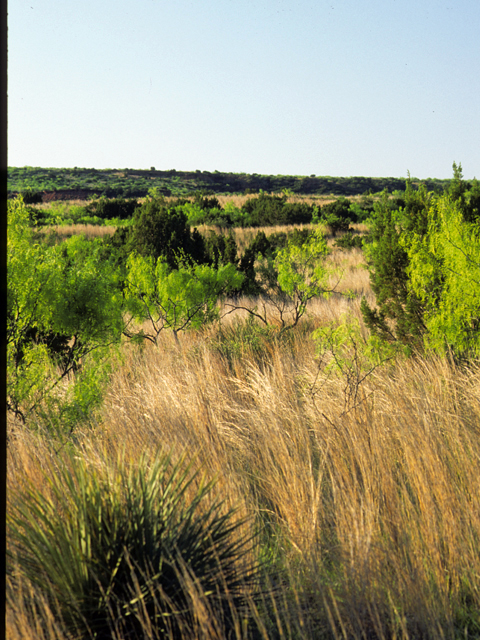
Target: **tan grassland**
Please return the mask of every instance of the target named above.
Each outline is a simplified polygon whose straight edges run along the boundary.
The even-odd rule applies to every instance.
[[[199,225],[197,230],[206,235],[209,231],[213,231],[218,234],[227,234],[232,233],[236,240],[240,255],[255,237],[258,232],[262,231],[268,236],[274,233],[291,231],[295,228],[313,228],[312,224],[301,224],[297,225],[281,225],[273,227],[255,227],[237,228],[230,230],[208,225]],[[113,235],[117,227],[111,226],[101,226],[89,224],[74,224],[72,225],[55,225],[39,228],[39,233],[44,234],[53,234],[60,239],[65,239],[75,235],[83,235],[87,238],[104,237]],[[362,234],[366,233],[367,229],[366,225],[361,223],[355,223],[350,226],[358,233]],[[333,239],[329,237],[329,245],[333,246]]]
[[[179,344],[166,332],[156,346],[137,347],[125,345],[123,363],[111,379],[103,408],[94,424],[79,431],[75,447],[78,455],[87,457],[98,467],[110,467],[121,453],[135,465],[143,454],[174,449],[176,456],[185,451],[208,478],[217,478],[217,491],[229,505],[239,506],[238,517],[247,514],[269,547],[275,566],[261,602],[250,601],[250,625],[238,625],[232,638],[297,639],[405,639],[478,637],[480,598],[480,368],[477,362],[464,367],[434,356],[391,360],[369,372],[363,381],[354,349],[338,370],[329,370],[311,335],[313,328],[341,322],[346,313],[356,318],[365,337],[359,306],[361,294],[373,299],[360,251],[335,251],[330,259],[344,272],[340,289],[356,292],[354,299],[339,295],[311,302],[308,318],[292,332],[281,335],[244,328],[240,313],[226,316],[220,325],[181,335]],[[8,450],[8,491],[11,502],[27,479],[48,492],[48,477],[63,460],[47,434],[10,423]],[[7,592],[7,633],[10,640],[67,638],[41,594],[26,582],[15,593]],[[223,640],[213,613],[201,608],[201,597],[191,597],[198,604],[197,627],[191,638]],[[30,614],[32,597],[37,601],[36,617]],[[267,609],[274,612],[268,622],[264,616]],[[144,638],[158,637],[146,629]]]
[[[103,226],[88,224],[74,224],[70,225],[53,225],[46,227],[40,227],[38,232],[46,235],[51,234],[55,236],[59,239],[65,239],[77,235],[84,235],[87,239],[91,239],[97,237],[101,238],[112,235],[115,231],[117,227],[109,226]]]

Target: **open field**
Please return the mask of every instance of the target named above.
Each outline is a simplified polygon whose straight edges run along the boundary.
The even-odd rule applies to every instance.
[[[180,635],[164,633],[145,621],[141,638],[266,639],[480,638],[480,369],[477,362],[462,366],[440,357],[388,357],[376,364],[364,361],[357,347],[367,336],[359,308],[361,297],[373,298],[361,251],[334,249],[328,259],[340,281],[337,291],[355,294],[310,301],[306,318],[292,331],[283,333],[249,322],[242,311],[225,315],[219,324],[184,333],[177,342],[170,333],[162,332],[157,346],[124,344],[122,363],[112,375],[103,405],[93,421],[80,427],[73,440],[60,439],[44,425],[33,428],[10,421],[8,433],[8,494],[11,507],[20,500],[24,486],[32,486],[47,501],[53,499],[50,479],[79,460],[97,477],[112,477],[120,459],[127,468],[152,465],[159,452],[172,452],[173,462],[185,455],[206,479],[214,482],[214,493],[227,509],[234,506],[240,533],[257,536],[249,558],[263,561],[258,591],[247,591],[242,609],[231,600],[231,624],[227,629],[193,582],[184,585],[194,613],[192,625]],[[73,637],[52,613],[53,605],[21,573],[8,589],[7,637],[62,640]],[[339,326],[347,314],[359,328],[353,339],[344,343],[314,340],[314,329]],[[244,246],[249,229],[236,230],[238,243]],[[127,638],[113,629],[110,638]]]
[[[223,229],[219,227],[206,225],[199,225],[198,229],[202,234],[206,234],[210,231],[214,231],[219,234],[227,234],[232,233],[236,241],[241,254],[246,247],[254,238],[258,232],[263,231],[267,237],[274,233],[284,232],[287,233],[296,228],[314,228],[314,225],[308,224],[300,224],[296,225],[280,225],[273,227],[260,227]],[[77,235],[85,235],[86,238],[103,237],[113,235],[117,227],[107,225],[103,226],[88,224],[73,224],[71,225],[54,225],[39,228],[39,233],[46,234],[53,233],[60,239],[64,239]],[[366,224],[362,223],[354,223],[350,227],[356,232],[362,235],[366,234],[368,229]],[[329,241],[330,247],[333,243],[333,240],[330,236]]]

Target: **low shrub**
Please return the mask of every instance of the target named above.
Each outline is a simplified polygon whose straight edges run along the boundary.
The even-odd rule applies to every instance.
[[[345,249],[356,248],[363,248],[363,239],[362,235],[354,234],[350,231],[335,240],[335,246]]]
[[[101,198],[100,199],[92,202],[87,205],[86,210],[87,215],[94,216],[104,220],[107,219],[118,218],[124,220],[132,217],[136,208],[139,206],[136,199],[130,199],[116,198],[112,200]]]
[[[258,572],[252,558],[253,541],[245,522],[212,495],[213,483],[204,483],[182,457],[175,465],[169,456],[162,455],[153,460],[141,459],[137,465],[127,465],[121,457],[114,467],[95,465],[74,455],[67,457],[65,465],[49,476],[50,493],[47,497],[35,486],[29,486],[18,495],[8,523],[11,561],[9,576],[15,582],[15,566],[19,579],[26,578],[46,595],[55,614],[76,637],[144,637],[145,629],[149,627],[151,637],[191,637],[196,623],[194,609],[200,605],[214,612],[227,637],[233,613],[242,609],[247,594],[255,588]]]

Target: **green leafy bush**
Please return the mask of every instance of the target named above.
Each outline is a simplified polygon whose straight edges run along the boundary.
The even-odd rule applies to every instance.
[[[442,196],[426,191],[424,186],[415,191],[409,179],[402,199],[404,206],[397,209],[398,199],[390,200],[386,193],[377,205],[371,226],[372,242],[366,250],[370,265],[372,287],[377,296],[377,308],[373,309],[363,300],[362,310],[367,326],[379,336],[389,340],[398,340],[416,349],[432,348],[441,353],[448,349],[455,355],[467,356],[480,353],[480,323],[479,318],[480,290],[478,269],[480,262],[480,239],[478,231],[480,192],[476,183],[470,185],[462,180],[461,166],[453,164],[454,177],[448,190]]]
[[[220,234],[210,231],[205,239],[205,249],[206,257],[211,265],[215,268],[222,264],[226,264],[230,263],[235,264],[237,263],[237,247],[235,239],[232,234],[226,235]]]
[[[356,248],[362,248],[363,246],[364,239],[361,235],[355,234],[350,231],[335,240],[335,246],[345,249]]]
[[[75,637],[111,638],[116,637],[146,637],[146,630],[150,629],[149,637],[194,637],[197,605],[209,608],[228,637],[233,625],[233,618],[256,588],[257,567],[253,558],[253,538],[247,525],[215,497],[214,482],[204,483],[182,459],[174,465],[166,455],[151,459],[143,458],[134,465],[120,458],[114,466],[100,466],[72,454],[47,480],[49,491],[46,496],[34,485],[18,491],[8,520],[10,572],[13,581],[23,574],[48,597],[52,609]]]
[[[252,198],[247,200],[241,208],[243,219],[243,226],[270,226],[282,224],[297,224],[308,223],[312,221],[313,209],[311,205],[300,203],[288,203],[285,196],[271,196],[263,193],[257,198]]]
[[[263,291],[256,279],[256,275],[255,264],[259,255],[264,258],[272,255],[272,250],[270,242],[263,231],[259,231],[249,245],[245,250],[243,255],[240,261],[239,270],[244,276],[241,292],[246,295],[258,295]]]
[[[274,253],[265,235],[257,234],[255,245],[252,244],[249,258],[256,261],[255,265],[244,263],[244,268],[253,270],[252,274],[246,271],[247,278],[251,279],[248,284],[250,291],[256,291],[259,297],[253,305],[238,306],[266,325],[274,324],[279,328],[281,333],[296,326],[305,313],[310,300],[321,295],[327,298],[333,291],[327,286],[327,273],[324,260],[329,251],[321,228],[317,228],[304,243],[298,244],[288,241],[284,247],[280,248]],[[255,256],[254,248],[260,249]],[[228,303],[233,307],[237,305]]]
[[[420,348],[422,344],[422,337],[426,329],[423,317],[424,309],[420,298],[411,290],[407,271],[409,263],[408,253],[402,239],[405,233],[417,232],[422,236],[427,232],[427,218],[430,196],[423,188],[417,191],[413,189],[411,183],[407,182],[405,194],[405,207],[400,209],[395,208],[395,204],[385,192],[375,206],[375,212],[371,219],[370,232],[371,241],[366,250],[367,261],[369,265],[371,286],[376,296],[376,308],[370,308],[366,301],[362,300],[362,311],[366,325],[375,333],[386,340],[397,340],[414,348]]]
[[[101,197],[100,199],[92,202],[87,205],[86,210],[87,215],[95,216],[103,220],[117,218],[122,220],[131,218],[133,216],[135,209],[139,206],[137,199],[129,199],[117,198],[110,200]]]
[[[22,198],[24,203],[28,205],[41,203],[43,200],[43,194],[39,191],[35,191],[31,189],[27,189],[21,193]]]
[[[427,346],[441,353],[449,349],[461,356],[478,356],[480,352],[480,231],[478,223],[465,221],[465,212],[460,199],[455,200],[448,195],[433,198],[429,210],[429,233],[422,237],[418,234],[413,234],[405,238],[409,262],[407,273],[411,290],[421,301],[424,307],[424,320],[426,327],[425,341]]]
[[[110,352],[112,345],[120,341],[123,326],[121,294],[118,288],[117,274],[112,264],[102,258],[100,243],[75,236],[57,245],[50,246],[36,240],[27,209],[21,199],[9,202],[7,257],[8,294],[7,299],[7,407],[21,418],[41,409],[42,404],[56,396],[59,401],[67,395],[60,382],[75,381],[75,376],[94,351]]]
[[[326,225],[333,238],[336,237],[337,233],[343,232],[347,232],[350,230],[351,216],[350,201],[342,198],[321,207],[320,214],[318,214],[316,210],[313,221],[322,223]]]
[[[205,262],[205,250],[203,238],[196,229],[191,231],[185,212],[178,208],[168,208],[162,199],[149,199],[142,206],[136,209],[133,223],[130,227],[118,229],[113,238],[105,243],[105,247],[116,248],[120,259],[124,262],[129,253],[134,252],[145,257],[149,256],[156,259],[160,257],[165,259],[170,268],[175,269],[181,261],[189,260],[201,264]]]
[[[348,215],[352,222],[364,222],[368,220],[372,214],[374,210],[373,203],[368,201],[369,200],[365,199],[360,202],[351,202]]]
[[[268,238],[272,252],[274,253],[280,249],[284,248],[289,244],[300,246],[311,239],[312,239],[316,232],[311,229],[303,228],[304,229],[296,228],[291,231],[285,232],[279,232],[272,234],[270,234]]]
[[[165,329],[172,330],[176,338],[178,333],[191,327],[198,328],[218,318],[218,302],[228,293],[241,287],[243,277],[231,263],[214,268],[209,265],[184,265],[177,269],[170,269],[165,260],[131,254],[127,261],[127,274],[124,291],[126,307],[130,317],[138,322],[148,322],[150,326],[150,333],[142,332],[138,334],[125,331],[131,337],[146,338],[156,343],[159,333]]]

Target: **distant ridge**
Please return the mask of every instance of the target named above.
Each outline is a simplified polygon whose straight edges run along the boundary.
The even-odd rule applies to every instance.
[[[28,167],[8,167],[8,189],[9,197],[26,190],[41,193],[44,200],[59,199],[86,199],[94,195],[112,197],[145,197],[151,188],[155,188],[164,195],[183,196],[199,191],[219,194],[252,193],[261,191],[279,193],[287,189],[294,194],[309,195],[320,195],[351,196],[369,193],[377,193],[386,189],[390,192],[397,190],[404,190],[406,178],[308,176],[268,175],[226,172],[161,170],[153,168],[146,170],[129,169],[59,168]],[[429,190],[441,191],[451,180],[435,179],[419,180],[412,178],[413,184],[424,182]]]

